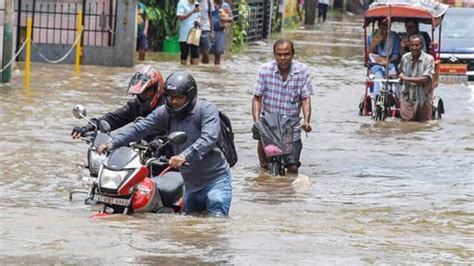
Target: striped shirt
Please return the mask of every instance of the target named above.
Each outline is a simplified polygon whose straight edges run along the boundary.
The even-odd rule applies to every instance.
[[[405,75],[409,77],[420,77],[425,76],[430,78],[430,81],[423,84],[417,84],[413,82],[403,82],[401,94],[401,98],[405,101],[416,102],[420,105],[431,105],[432,99],[432,79],[435,71],[434,68],[435,64],[432,56],[422,51],[420,56],[414,65],[414,60],[413,56],[411,52],[404,54],[400,62],[400,71]]]
[[[263,113],[271,113],[278,112],[283,115],[297,119],[300,115],[301,109],[301,100],[314,94],[313,84],[307,66],[297,61],[293,60],[291,65],[291,69],[286,81],[283,81],[279,70],[276,61],[270,62],[263,65],[258,72],[257,82],[254,88],[253,94],[262,97]],[[300,139],[301,130],[298,126],[295,130],[294,140]]]

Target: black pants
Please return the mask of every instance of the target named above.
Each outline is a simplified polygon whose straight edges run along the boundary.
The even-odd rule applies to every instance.
[[[179,42],[181,54],[181,60],[187,60],[190,51],[191,53],[191,58],[194,59],[199,58],[199,53],[198,46],[190,45],[185,42]]]
[[[324,22],[325,22],[327,14],[328,6],[329,5],[325,4],[319,3],[318,6],[318,20],[322,15],[323,21]]]

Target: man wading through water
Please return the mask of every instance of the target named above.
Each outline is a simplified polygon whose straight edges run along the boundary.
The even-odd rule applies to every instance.
[[[289,40],[279,40],[275,42],[273,49],[275,61],[264,64],[260,69],[258,73],[257,82],[254,89],[254,96],[252,102],[252,113],[254,122],[258,122],[263,114],[277,112],[293,119],[298,120],[302,109],[303,113],[303,124],[301,127],[306,133],[312,130],[311,121],[311,98],[310,96],[314,94],[312,82],[307,66],[293,59],[295,52],[293,42]],[[289,173],[298,174],[298,169],[301,164],[299,160],[302,148],[301,136],[301,129],[297,126],[294,131],[293,144],[293,152],[284,160]],[[261,167],[268,168],[262,143],[259,139],[257,151]]]
[[[166,134],[177,131],[184,131],[188,135],[186,142],[181,144],[171,144],[173,155],[169,160],[169,166],[179,169],[184,181],[185,190],[184,195],[184,206],[186,214],[204,213],[216,217],[228,217],[232,198],[232,176],[229,165],[222,151],[217,145],[221,130],[219,114],[217,107],[211,103],[197,98],[198,88],[195,80],[189,73],[182,71],[177,71],[168,76],[164,85],[165,104],[156,109],[144,119],[137,122],[119,133],[114,135],[111,143],[100,145],[98,149],[99,154],[113,148],[118,148],[127,145],[131,142],[137,142],[150,134],[153,135],[157,132],[166,132]]]
[[[405,54],[401,60],[399,70],[400,72],[399,77],[403,85],[401,93],[401,98],[400,115],[403,120],[408,121],[416,121],[421,122],[430,120],[432,116],[432,77],[434,73],[434,58],[429,54],[423,52],[424,39],[419,35],[413,35],[409,38],[410,48],[410,52]]]

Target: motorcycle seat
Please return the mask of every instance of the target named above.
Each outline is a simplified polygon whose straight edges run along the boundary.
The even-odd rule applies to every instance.
[[[184,184],[183,178],[179,172],[168,172],[162,176],[154,177],[156,184],[156,186],[160,192],[165,207],[171,207],[183,196]]]

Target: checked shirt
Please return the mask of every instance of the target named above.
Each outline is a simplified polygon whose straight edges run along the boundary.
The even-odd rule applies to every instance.
[[[262,97],[263,113],[269,113],[278,112],[286,116],[296,119],[300,116],[301,108],[301,100],[314,94],[313,84],[307,66],[293,59],[291,69],[286,81],[283,81],[277,65],[276,61],[270,62],[263,65],[258,72],[257,82],[254,88],[253,94]],[[300,127],[295,127],[294,138],[296,140],[300,139],[301,130]]]

